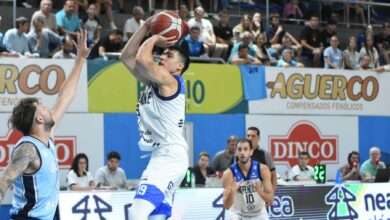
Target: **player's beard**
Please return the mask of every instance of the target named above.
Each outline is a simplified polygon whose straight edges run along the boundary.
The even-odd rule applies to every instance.
[[[51,130],[51,129],[55,124],[54,120],[50,118],[48,121],[45,121],[44,126],[45,131],[48,132]]]
[[[240,157],[239,160],[241,164],[247,164],[248,163],[250,158],[248,157]]]

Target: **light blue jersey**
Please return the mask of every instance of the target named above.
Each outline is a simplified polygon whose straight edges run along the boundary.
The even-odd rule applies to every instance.
[[[25,174],[18,177],[17,178],[13,185],[13,197],[12,206],[10,213],[12,219],[29,219],[52,220],[55,214],[56,208],[58,204],[59,188],[58,164],[56,156],[55,145],[53,141],[49,138],[49,146],[34,137],[28,136],[23,136],[15,146],[14,150],[23,143],[29,142],[34,145],[40,158],[41,164],[38,170],[31,174]]]

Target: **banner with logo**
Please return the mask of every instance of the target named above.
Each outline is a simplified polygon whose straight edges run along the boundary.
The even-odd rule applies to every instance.
[[[319,163],[326,164],[327,168],[327,179],[335,179],[336,171],[342,166],[347,163],[347,156],[349,152],[359,150],[358,135],[358,117],[324,116],[292,116],[246,115],[246,127],[255,126],[260,129],[260,147],[268,151],[271,155],[276,165],[276,170],[283,178],[287,178],[287,173],[292,167],[298,163],[298,153],[301,151],[307,151],[311,157],[309,164],[312,165]]]
[[[263,99],[249,102],[249,113],[286,114],[314,114],[337,115],[390,115],[390,103],[388,100],[388,94],[390,94],[390,74],[379,74],[369,71],[356,71],[325,69],[301,68],[276,68],[270,67],[266,69],[266,80],[265,85],[259,85],[260,87],[265,86],[267,90],[267,97]]]
[[[70,113],[65,115],[61,122],[56,127],[54,140],[57,148],[57,156],[60,168],[61,186],[66,186],[66,176],[72,164],[74,156],[78,153],[85,153],[89,159],[89,170],[94,175],[95,171],[104,164],[104,150],[103,117],[101,114]],[[0,127],[0,171],[3,171],[7,166],[10,160],[11,153],[14,146],[23,135],[19,132],[8,128],[7,123],[10,114],[4,113],[0,113],[0,120],[1,122]]]
[[[20,58],[16,59],[8,58],[0,58],[0,112],[8,112],[12,111],[13,107],[21,98],[28,97],[38,97],[42,103],[48,106],[53,106],[58,95],[59,90],[71,72],[75,60],[70,60],[62,59],[58,60],[50,59],[34,59]],[[87,99],[88,99],[87,88],[87,70],[85,64],[82,69],[80,81],[78,87],[77,93],[74,100],[68,110],[71,112],[88,112]]]
[[[237,66],[231,65],[207,64],[197,64],[193,63],[184,75],[186,90],[186,109],[187,113],[205,113],[246,112],[247,108],[247,104],[243,101],[243,95],[240,72]],[[89,81],[89,112],[135,112],[136,104],[141,91],[146,87],[136,80],[122,63],[118,62],[111,64],[108,63],[104,68],[98,69]]]

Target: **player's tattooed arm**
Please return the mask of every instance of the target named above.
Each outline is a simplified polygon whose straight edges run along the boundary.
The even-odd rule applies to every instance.
[[[10,185],[14,182],[17,177],[21,175],[25,172],[30,173],[34,172],[35,170],[39,168],[40,161],[39,156],[33,144],[29,143],[23,143],[14,151],[11,157],[11,161],[1,177],[0,178],[0,201],[3,199]]]

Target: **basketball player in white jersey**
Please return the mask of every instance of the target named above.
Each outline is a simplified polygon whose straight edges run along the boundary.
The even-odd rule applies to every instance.
[[[222,179],[224,188],[223,199],[224,207],[230,210],[230,220],[268,220],[268,215],[266,211],[266,203],[271,204],[273,200],[273,194],[274,196],[271,180],[271,175],[269,169],[266,165],[261,164],[254,160],[251,160],[251,156],[254,150],[251,141],[244,139],[239,141],[236,150],[236,156],[238,157],[238,161],[225,171]]]
[[[165,219],[170,218],[173,200],[173,194],[185,175],[188,165],[187,144],[183,135],[183,129],[185,117],[185,90],[182,75],[189,66],[189,57],[178,48],[172,47],[175,42],[173,39],[165,38],[159,35],[154,35],[149,38],[140,46],[141,42],[150,31],[150,22],[152,18],[149,18],[131,38],[123,50],[121,56],[121,60],[133,75],[140,81],[146,85],[137,105],[137,110],[140,138],[138,143],[141,150],[152,152],[150,160],[142,175],[140,184],[135,195],[134,202],[129,212],[130,220]],[[153,49],[156,45],[167,49],[160,55],[158,63],[154,60]]]

